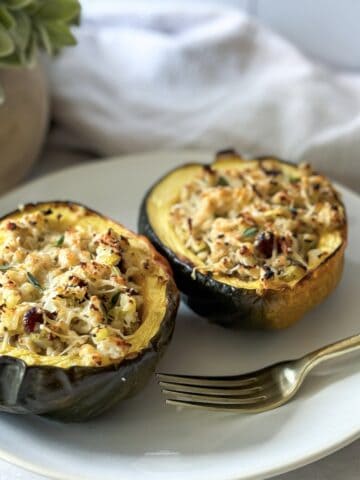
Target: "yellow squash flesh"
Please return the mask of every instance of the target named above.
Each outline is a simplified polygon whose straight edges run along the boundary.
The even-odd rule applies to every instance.
[[[194,267],[205,266],[199,257],[187,248],[175,232],[170,221],[170,208],[179,201],[180,192],[184,185],[192,180],[204,167],[200,164],[188,164],[175,169],[154,185],[144,200],[139,224],[141,232],[148,236],[158,250],[166,256],[172,265],[179,288],[183,291],[189,304],[197,313],[207,316],[213,311],[215,323],[220,318],[220,323],[229,324],[235,323],[245,326],[272,328],[283,328],[291,325],[316,305],[322,302],[335,288],[341,277],[347,233],[345,224],[343,228],[330,233],[324,233],[320,238],[319,249],[328,253],[312,262],[305,273],[298,272],[296,277],[292,277],[285,287],[266,289],[259,289],[259,281],[243,281],[233,276],[227,276],[216,273],[206,275],[196,272],[196,279],[191,278]],[[241,170],[261,160],[256,159],[246,160],[235,154],[221,155],[211,166],[212,169],[222,171],[230,167]],[[269,156],[290,177],[299,177],[299,171],[296,166]],[[207,296],[214,307],[204,308]],[[214,295],[219,298],[213,300]],[[226,317],[231,318],[228,323]]]
[[[167,285],[171,278],[170,270],[166,262],[155,250],[145,237],[134,234],[121,225],[87,208],[77,204],[61,202],[47,203],[43,206],[42,204],[28,205],[24,209],[8,215],[2,219],[2,223],[11,220],[19,220],[24,213],[30,213],[41,210],[51,209],[52,213],[47,216],[49,228],[60,233],[73,226],[77,225],[98,233],[105,232],[110,228],[115,232],[129,240],[129,247],[133,253],[132,259],[134,266],[140,266],[148,258],[150,267],[145,273],[147,274],[135,279],[140,286],[144,300],[142,323],[133,335],[127,337],[127,342],[131,345],[126,358],[132,358],[148,347],[152,338],[154,338],[159,331],[168,306]],[[0,352],[4,355],[10,355],[23,360],[28,365],[50,365],[65,368],[82,364],[79,356],[72,355],[54,356],[46,356],[37,354],[25,349],[10,346]],[[0,229],[0,242],[3,242],[3,234]],[[60,213],[61,221],[57,220]]]

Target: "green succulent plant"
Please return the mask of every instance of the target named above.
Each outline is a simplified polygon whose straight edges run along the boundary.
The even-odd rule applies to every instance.
[[[71,31],[70,26],[79,23],[81,6],[78,0],[0,0],[0,67],[19,66],[31,66],[35,64],[38,50],[44,50],[50,55],[55,54],[64,47],[76,44],[76,40]],[[0,85],[0,104],[3,97]]]

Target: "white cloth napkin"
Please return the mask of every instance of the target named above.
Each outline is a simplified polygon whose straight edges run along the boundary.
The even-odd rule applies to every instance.
[[[63,129],[62,142],[74,149],[92,150],[103,156],[156,149],[185,147],[219,149],[231,146],[246,154],[253,155],[273,154],[294,161],[309,161],[322,171],[355,189],[360,190],[360,75],[337,74],[311,62],[290,44],[238,10],[200,4],[183,4],[175,8],[173,3],[143,3],[112,0],[85,0],[82,26],[77,33],[79,44],[76,48],[67,50],[49,67],[54,105],[54,118]]]

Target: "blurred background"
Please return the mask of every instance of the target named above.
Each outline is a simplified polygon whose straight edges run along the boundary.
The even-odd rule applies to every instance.
[[[360,52],[358,48],[359,38],[358,20],[360,16],[360,3],[355,0],[344,0],[340,2],[336,0],[304,0],[300,2],[288,0],[210,0],[214,4],[230,5],[243,10],[256,18],[261,22],[279,33],[290,41],[310,57],[338,70],[355,71],[360,68]]]
[[[277,155],[295,162],[306,161],[356,191],[360,184],[358,153],[360,146],[360,54],[358,48],[360,3],[354,0],[327,0],[292,2],[281,0],[133,1],[115,0],[27,0],[19,4],[3,0],[0,28],[0,141],[3,159],[0,168],[0,193],[10,189],[21,182],[78,163],[106,157],[157,150],[182,148],[215,150],[232,146],[245,155]]]

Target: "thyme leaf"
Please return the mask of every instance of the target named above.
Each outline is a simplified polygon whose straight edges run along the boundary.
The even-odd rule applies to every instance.
[[[242,236],[248,238],[248,237],[252,237],[258,232],[258,228],[256,227],[247,227],[243,232]]]
[[[228,181],[225,177],[221,176],[220,176],[217,182],[217,186],[228,186],[230,185]]]
[[[63,245],[64,239],[64,234],[62,234],[58,239],[56,243],[56,246],[59,247]]]
[[[114,307],[116,304],[119,298],[120,294],[120,292],[116,292],[118,293],[115,293],[111,299],[111,307]]]
[[[290,183],[295,184],[300,182],[300,178],[299,177],[295,177],[293,176],[289,178]]]
[[[35,287],[41,290],[43,290],[43,288],[40,284],[38,280],[29,272],[27,272],[27,277],[30,283]]]

